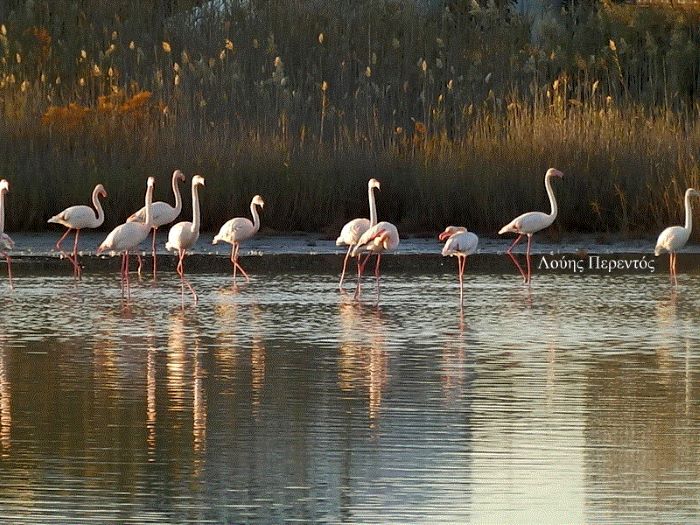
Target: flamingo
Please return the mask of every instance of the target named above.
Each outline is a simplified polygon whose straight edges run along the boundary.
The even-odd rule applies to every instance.
[[[531,263],[530,254],[532,235],[537,232],[550,226],[556,218],[558,212],[556,199],[551,184],[551,177],[563,177],[563,173],[555,168],[549,168],[545,175],[545,187],[550,201],[551,209],[551,213],[547,214],[540,212],[528,212],[517,217],[498,231],[501,234],[511,232],[519,234],[506,252],[512,259],[524,279],[524,282],[529,284],[531,280]],[[527,276],[523,271],[512,254],[512,250],[520,241],[524,235],[527,235],[528,241],[526,254],[527,266]]]
[[[127,297],[130,297],[129,272],[129,251],[133,251],[138,245],[148,238],[152,225],[151,208],[153,191],[155,180],[152,176],[147,179],[147,189],[145,197],[146,214],[145,223],[133,222],[127,222],[113,229],[107,237],[98,248],[97,253],[98,255],[107,250],[122,252],[121,277],[122,293],[126,282]]]
[[[700,191],[688,187],[685,193],[684,201],[685,207],[685,226],[672,226],[667,228],[662,231],[658,238],[655,249],[655,256],[659,256],[664,251],[669,252],[669,266],[671,279],[677,286],[676,259],[676,252],[684,246],[689,239],[692,229],[692,210],[690,200],[690,196],[700,196]]]
[[[220,240],[232,244],[231,261],[233,265],[234,279],[234,287],[236,282],[236,270],[238,269],[244,276],[247,282],[250,281],[249,276],[238,262],[240,243],[254,236],[260,228],[260,219],[256,206],[264,207],[264,201],[260,195],[255,195],[252,200],[250,206],[251,214],[253,218],[253,222],[246,218],[241,217],[228,220],[221,228],[219,232],[213,239],[213,244],[217,244]]]
[[[339,236],[336,240],[336,246],[347,245],[348,249],[344,260],[342,273],[340,278],[339,287],[341,291],[347,264],[353,246],[357,244],[361,236],[371,227],[377,224],[377,215],[375,198],[373,190],[375,188],[380,190],[380,182],[373,178],[368,181],[368,194],[370,214],[370,219],[362,218],[357,218],[350,221],[344,225]],[[360,263],[358,258],[358,281],[360,278]]]
[[[368,252],[368,256],[360,266],[359,271],[359,276],[364,272],[364,268],[371,254],[375,253],[377,256],[375,268],[375,276],[377,284],[377,291],[379,291],[380,263],[382,254],[388,252],[393,251],[398,247],[400,240],[397,228],[391,223],[386,221],[382,221],[371,227],[361,236],[351,253],[353,257],[357,256],[362,252]],[[359,297],[360,288],[359,280],[355,295]]]
[[[71,206],[51,218],[46,222],[59,224],[68,228],[56,244],[56,250],[64,254],[60,243],[68,236],[72,229],[75,229],[75,237],[72,255],[68,256],[69,261],[72,263],[74,276],[81,278],[81,269],[78,263],[78,254],[77,249],[79,233],[82,228],[97,228],[103,224],[104,220],[104,212],[98,197],[106,198],[107,194],[103,185],[98,183],[95,187],[92,193],[92,202],[97,213],[96,216],[94,210],[88,206],[82,205]]]
[[[10,289],[13,289],[11,265],[11,258],[7,252],[13,249],[15,245],[14,241],[4,232],[4,220],[5,216],[4,211],[4,197],[5,193],[9,192],[9,184],[7,180],[3,179],[0,182],[0,255],[4,256],[6,260],[8,269],[8,277]]]
[[[177,271],[181,279],[182,283],[186,284],[192,294],[195,303],[199,300],[193,288],[184,275],[184,267],[183,263],[186,251],[194,245],[198,239],[200,231],[200,209],[198,193],[198,187],[206,185],[203,177],[196,175],[192,178],[191,185],[193,218],[192,222],[187,221],[183,221],[176,224],[169,230],[168,239],[165,246],[168,251],[178,251],[179,261],[177,267]]]
[[[152,215],[153,231],[152,248],[153,270],[153,277],[156,278],[156,235],[159,227],[172,223],[177,219],[182,209],[182,200],[178,182],[185,181],[187,177],[178,169],[173,172],[171,184],[175,199],[175,203],[174,207],[168,203],[161,201],[154,202],[151,209]],[[129,222],[145,222],[145,207],[143,207],[126,219]],[[139,256],[139,275],[141,269],[140,258]]]
[[[463,305],[463,276],[466,265],[466,260],[468,256],[476,252],[479,239],[474,233],[468,232],[467,227],[449,226],[439,235],[439,240],[443,241],[447,241],[442,250],[442,256],[456,256],[458,264],[458,275],[460,287],[460,305]]]

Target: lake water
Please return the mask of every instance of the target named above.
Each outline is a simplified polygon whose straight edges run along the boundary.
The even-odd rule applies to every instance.
[[[171,273],[133,284],[131,303],[122,302],[117,274],[87,272],[76,286],[66,265],[64,274],[50,276],[18,271],[15,293],[8,293],[2,267],[0,306],[0,521],[11,523],[268,523],[272,522],[433,523],[697,523],[700,505],[700,274],[682,274],[675,292],[664,274],[584,275],[537,273],[529,291],[514,273],[466,273],[465,308],[461,314],[453,273],[392,272],[384,276],[378,305],[369,279],[360,302],[337,292],[335,273],[256,274],[250,284],[233,291],[228,274],[196,273],[190,277],[201,298],[194,308],[187,295],[182,309],[179,282]]]

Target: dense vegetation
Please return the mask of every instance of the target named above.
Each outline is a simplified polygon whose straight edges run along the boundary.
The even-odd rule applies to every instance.
[[[556,166],[569,175],[555,187],[561,202],[558,230],[649,233],[682,218],[682,194],[687,186],[700,186],[700,104],[700,17],[695,11],[583,2],[534,20],[519,15],[506,4],[469,1],[417,2],[402,0],[269,0],[194,2],[39,0],[12,0],[0,7],[0,176],[10,180],[8,230],[43,228],[45,219],[67,205],[87,201],[93,185],[100,180],[108,188],[107,227],[115,224],[141,205],[146,175],[157,176],[156,198],[170,199],[169,178],[174,168],[206,176],[203,225],[213,230],[226,218],[244,213],[253,194],[261,193],[267,201],[262,223],[276,230],[336,231],[347,219],[366,213],[366,180],[373,175],[383,182],[378,204],[380,217],[397,222],[404,232],[436,230],[453,222],[490,235],[519,212],[547,208],[542,179],[547,166]]]

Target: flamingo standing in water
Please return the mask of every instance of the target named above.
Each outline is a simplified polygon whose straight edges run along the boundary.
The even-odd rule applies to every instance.
[[[463,305],[463,275],[465,270],[467,257],[475,252],[477,248],[479,239],[474,233],[468,232],[467,227],[449,226],[439,235],[439,240],[446,242],[441,252],[443,256],[456,256],[458,264],[458,275],[460,287],[460,305]]]
[[[344,225],[339,236],[336,240],[336,246],[347,245],[348,249],[344,261],[339,284],[339,288],[341,291],[347,264],[349,258],[353,247],[357,244],[361,236],[371,227],[377,224],[377,216],[375,196],[373,192],[374,188],[380,189],[380,182],[373,178],[368,181],[368,194],[370,214],[370,219],[362,218],[357,218],[350,221]],[[360,262],[358,257],[358,282],[361,276],[360,273]]]
[[[251,214],[253,218],[253,222],[246,218],[241,217],[228,220],[221,228],[219,232],[213,239],[213,245],[221,241],[232,244],[231,261],[233,265],[234,279],[234,287],[236,282],[236,270],[238,269],[244,276],[247,282],[250,281],[249,277],[242,267],[238,262],[240,243],[254,236],[260,228],[260,218],[256,206],[264,207],[264,201],[260,195],[255,195],[252,200],[250,206]]]
[[[192,178],[191,186],[193,218],[192,222],[187,221],[183,221],[176,224],[169,230],[168,240],[165,246],[168,251],[177,251],[179,259],[177,267],[177,272],[181,278],[181,282],[187,285],[192,294],[195,304],[198,300],[198,297],[188,280],[185,278],[183,261],[187,250],[193,246],[198,239],[200,231],[200,209],[198,193],[198,187],[206,185],[203,177],[196,175]]]
[[[685,207],[685,226],[672,226],[667,228],[662,231],[658,238],[655,249],[655,256],[658,256],[665,251],[669,253],[669,264],[670,276],[676,286],[677,284],[676,261],[676,252],[684,246],[689,239],[692,229],[692,210],[690,200],[690,196],[700,196],[700,191],[688,187],[685,193],[684,201]]]
[[[5,216],[4,211],[4,196],[9,190],[9,184],[7,180],[3,179],[0,182],[0,255],[4,256],[6,260],[8,269],[8,277],[10,289],[13,289],[11,265],[11,258],[7,252],[13,249],[15,245],[14,241],[4,232],[4,220]]]
[[[145,197],[146,214],[145,223],[133,222],[127,222],[113,229],[97,250],[97,255],[107,250],[122,252],[121,277],[122,293],[124,290],[124,286],[126,283],[127,297],[130,297],[129,270],[129,251],[133,251],[140,244],[148,238],[152,225],[151,208],[153,191],[155,180],[152,176],[147,179],[147,189]]]
[[[178,169],[173,172],[171,181],[173,193],[175,198],[175,205],[172,206],[168,203],[161,201],[152,202],[152,213],[153,233],[152,246],[153,274],[154,280],[156,277],[156,235],[159,227],[172,223],[177,219],[182,209],[182,200],[178,182],[185,181],[185,175]],[[143,207],[126,219],[129,222],[139,222],[144,223],[146,210]],[[139,275],[141,268],[140,256],[139,258]]]
[[[527,284],[531,283],[531,262],[530,255],[532,235],[537,232],[550,226],[556,218],[558,213],[556,200],[551,183],[551,177],[563,177],[563,173],[557,169],[549,168],[545,175],[545,187],[550,201],[551,209],[551,213],[547,214],[542,212],[528,212],[517,217],[498,231],[499,234],[511,232],[519,234],[518,236],[508,249],[506,253],[510,256]],[[527,265],[527,274],[525,274],[512,253],[513,248],[518,244],[525,234],[528,239],[526,255]]]
[[[59,224],[68,228],[56,244],[56,250],[65,255],[61,247],[61,242],[68,236],[72,229],[75,229],[75,237],[72,255],[67,255],[67,257],[72,264],[74,276],[81,278],[82,271],[78,262],[78,254],[77,249],[79,233],[82,228],[98,228],[104,223],[104,212],[100,202],[99,197],[106,198],[107,194],[103,185],[98,183],[95,187],[92,193],[92,200],[95,210],[85,205],[78,205],[69,207],[51,218],[46,222]]]
[[[371,254],[376,254],[375,276],[377,285],[377,292],[379,292],[380,262],[382,254],[394,250],[398,247],[400,240],[397,228],[391,223],[386,221],[382,221],[368,229],[360,238],[351,253],[353,257],[357,256],[364,251],[369,254],[360,265],[359,276],[364,272],[364,268]],[[355,296],[359,296],[361,284],[358,280]]]

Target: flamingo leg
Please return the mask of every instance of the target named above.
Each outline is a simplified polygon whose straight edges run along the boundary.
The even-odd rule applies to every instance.
[[[127,294],[127,300],[130,300],[130,291],[129,270],[129,252],[127,249],[125,252],[125,279]]]
[[[531,249],[531,243],[532,235],[528,233],[528,239],[526,255],[527,267],[527,277],[525,281],[529,285],[531,281],[531,257],[530,253]]]
[[[152,248],[153,270],[153,275],[154,281],[156,278],[157,269],[156,254],[156,238],[157,228],[153,228],[152,243]]]
[[[75,263],[71,256],[62,249],[61,244],[71,232],[73,228],[68,228],[63,235],[57,242],[55,246],[56,250],[60,252],[61,256],[67,258],[71,263],[73,267],[74,276],[76,272],[75,267]]]
[[[361,282],[362,274],[364,273],[364,269],[368,261],[371,256],[371,252],[365,256],[364,262],[360,253],[357,257],[358,275],[358,280],[356,290],[354,296],[356,300],[359,296],[361,291]]]
[[[184,270],[184,258],[186,254],[186,249],[180,249],[179,254],[178,273],[181,279],[181,283],[187,286],[193,296],[194,303],[196,304],[198,300],[198,296],[189,282],[185,277]]]
[[[514,248],[521,240],[523,236],[523,234],[519,234],[518,236],[509,247],[506,252],[506,253],[510,254]]]
[[[524,271],[522,267],[518,262],[516,258],[512,253],[513,248],[519,243],[523,236],[523,234],[519,234],[518,236],[506,251],[507,255],[509,256],[511,260],[518,270],[522,278],[526,281],[526,276]]]
[[[136,251],[137,262],[138,260],[137,274],[140,279],[142,276],[142,259],[141,255],[137,252]]]
[[[342,272],[341,275],[339,285],[339,290],[342,291],[342,286],[346,270],[347,264],[353,245],[349,245],[346,255],[344,259]]]
[[[78,255],[77,248],[80,229],[76,229],[75,237],[71,262],[73,263],[74,269],[74,275],[79,279],[81,279],[81,269],[78,262]]]
[[[233,268],[233,276],[234,288],[236,284],[236,275],[237,271],[236,264],[236,248],[237,244],[233,242],[231,250],[231,258],[230,258]]]
[[[236,247],[234,265],[234,273],[235,271],[236,266],[241,273],[242,273],[246,280],[246,282],[250,282],[250,279],[248,275],[242,267],[238,262],[240,245],[237,242]],[[235,278],[234,281],[235,283]]]
[[[11,257],[5,252],[0,252],[0,256],[1,255],[5,257],[8,269],[8,277],[10,289],[12,290],[14,289],[13,284],[12,276],[11,263]]]

